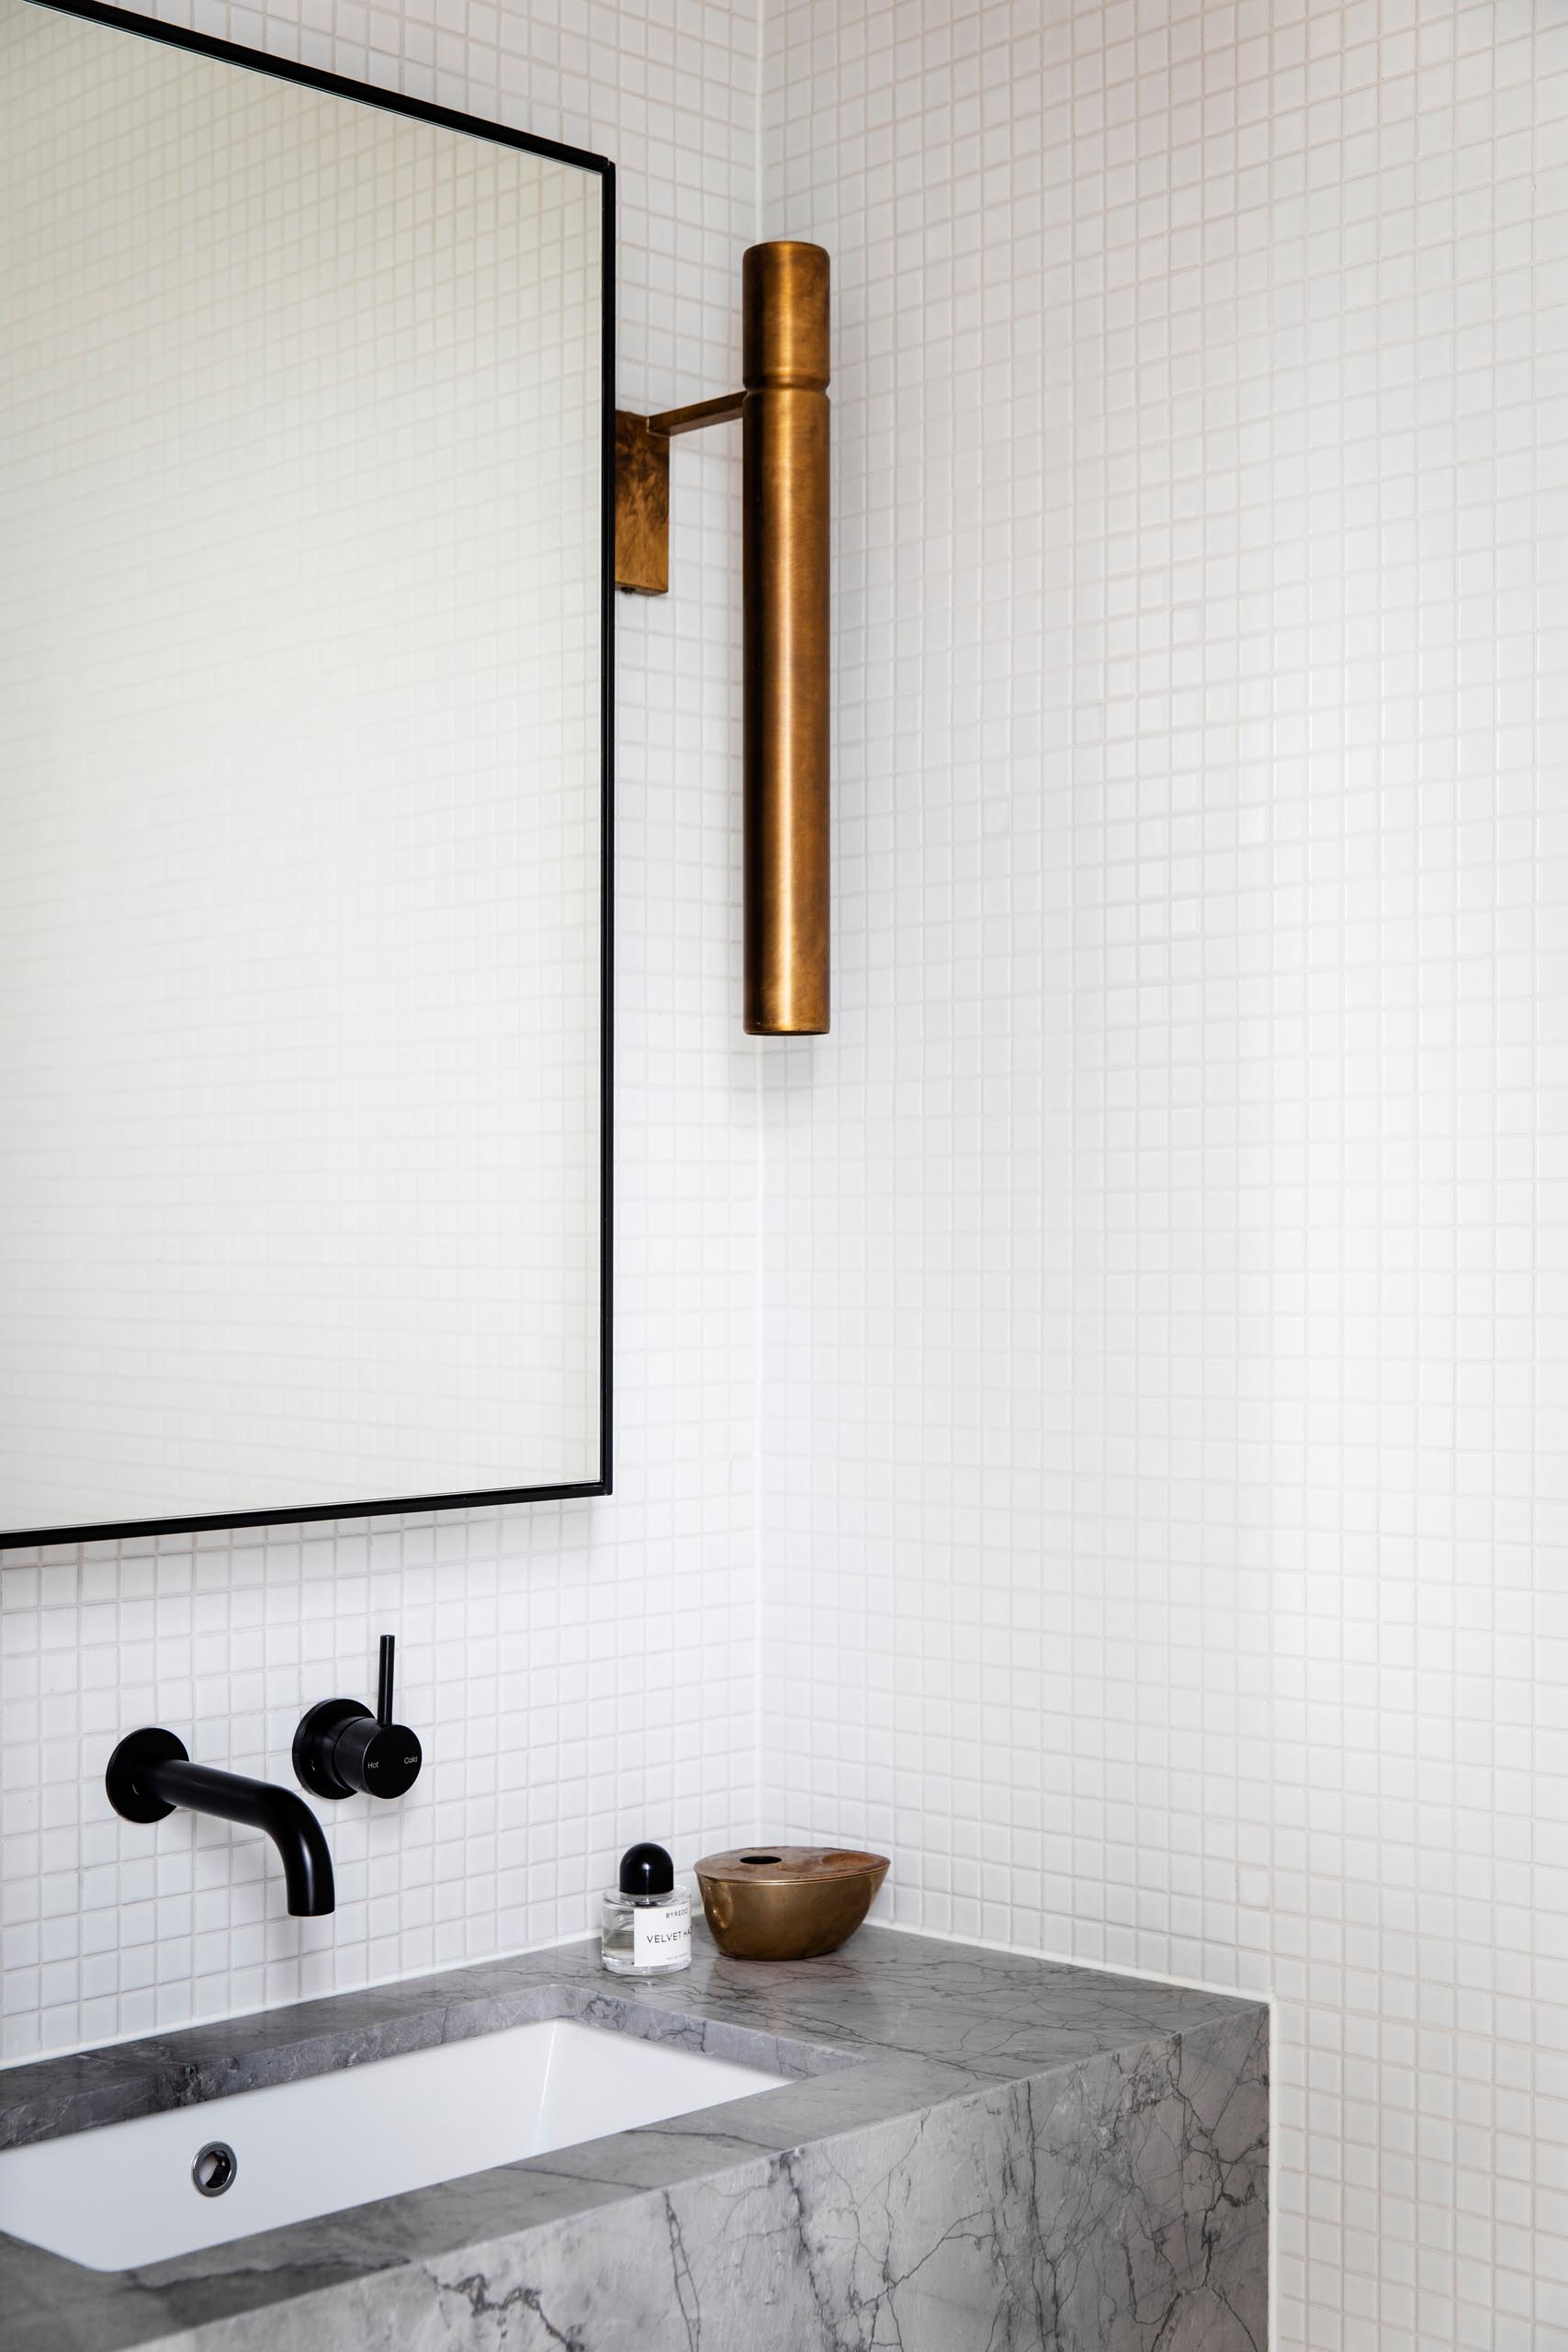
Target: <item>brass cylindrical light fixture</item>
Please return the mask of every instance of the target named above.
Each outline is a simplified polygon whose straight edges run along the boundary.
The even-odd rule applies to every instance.
[[[816,244],[781,240],[749,248],[743,258],[743,390],[650,415],[616,413],[615,577],[628,594],[664,594],[669,582],[670,445],[672,438],[740,418],[744,435],[744,1028],[755,1035],[818,1035],[829,1027],[829,255]]]
[[[743,262],[745,748],[744,752],[744,1027],[758,1035],[821,1035],[829,1027],[829,255],[815,244],[775,241],[748,249]]]

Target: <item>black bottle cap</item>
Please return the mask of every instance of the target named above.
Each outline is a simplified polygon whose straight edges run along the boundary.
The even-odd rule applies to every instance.
[[[619,1873],[619,1892],[633,1896],[651,1896],[668,1894],[673,1890],[674,1870],[671,1855],[656,1843],[641,1842],[628,1849],[622,1858]]]

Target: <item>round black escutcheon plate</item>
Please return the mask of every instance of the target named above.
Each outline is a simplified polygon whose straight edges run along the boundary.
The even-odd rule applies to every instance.
[[[124,1736],[115,1748],[106,1771],[106,1790],[112,1806],[122,1818],[140,1823],[153,1823],[167,1816],[176,1809],[172,1804],[142,1793],[136,1786],[137,1769],[152,1762],[188,1761],[188,1750],[175,1736],[162,1727],[143,1727]]]

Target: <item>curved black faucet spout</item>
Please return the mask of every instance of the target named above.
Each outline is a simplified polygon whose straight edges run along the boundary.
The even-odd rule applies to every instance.
[[[333,1912],[335,1897],[331,1855],[319,1821],[303,1800],[287,1788],[190,1762],[182,1742],[165,1730],[151,1727],[128,1735],[116,1747],[105,1778],[110,1802],[123,1817],[150,1823],[179,1807],[259,1828],[271,1838],[283,1863],[290,1915],[318,1917]]]
[[[264,1830],[276,1846],[284,1869],[289,1914],[310,1917],[331,1914],[334,1906],[334,1884],[330,1853],[321,1826],[305,1802],[291,1791],[223,1770],[177,1759],[139,1767],[136,1777],[138,1787],[171,1804]]]

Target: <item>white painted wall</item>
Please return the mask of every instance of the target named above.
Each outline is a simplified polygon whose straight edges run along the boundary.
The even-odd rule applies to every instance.
[[[1568,1860],[1563,1008],[1568,1001],[1568,19],[1521,5],[849,5],[799,0],[768,17],[765,231],[819,238],[835,255],[838,973],[834,1035],[765,1058],[764,1819],[773,1834],[863,1836],[897,1857],[884,1907],[898,1920],[1279,1995],[1280,2345],[1326,2352],[1537,2351],[1568,2337]]]

